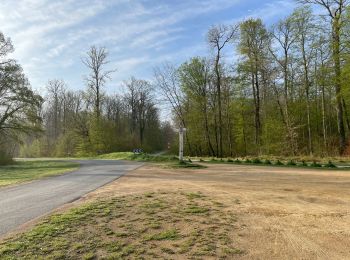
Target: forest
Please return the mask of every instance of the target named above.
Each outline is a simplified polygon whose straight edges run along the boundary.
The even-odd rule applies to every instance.
[[[89,156],[141,148],[148,153],[170,149],[175,154],[178,140],[175,130],[179,127],[187,128],[185,139],[186,155],[196,156],[229,157],[252,155],[311,155],[315,156],[348,155],[350,151],[349,141],[350,121],[350,10],[347,0],[324,1],[320,0],[305,0],[287,17],[268,27],[260,18],[248,18],[235,24],[219,24],[208,28],[205,41],[209,51],[206,56],[190,58],[180,65],[167,62],[154,69],[154,80],[145,80],[132,77],[124,82],[125,93],[116,95],[106,94],[104,86],[117,71],[106,69],[109,61],[108,51],[105,47],[91,46],[81,60],[86,67],[85,90],[72,91],[63,80],[53,79],[48,81],[45,94],[41,95],[33,90],[20,65],[8,57],[14,48],[9,38],[0,33],[0,156],[3,162],[12,156],[34,157],[51,156],[63,157],[70,156]],[[161,118],[161,110],[163,106],[170,107],[173,118]],[[159,99],[164,100],[164,105],[159,107]],[[227,53],[235,53],[234,57],[227,57]]]

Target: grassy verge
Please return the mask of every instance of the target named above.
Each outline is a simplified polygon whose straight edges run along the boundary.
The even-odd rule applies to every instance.
[[[13,164],[5,166],[0,166],[0,186],[10,185],[33,180],[49,176],[61,174],[78,168],[78,164],[76,163],[65,161],[41,161],[18,161]]]
[[[164,167],[176,169],[183,168],[196,169],[205,168],[205,166],[193,163],[188,161],[180,162],[176,156],[168,155],[153,155],[145,153],[141,154],[136,154],[129,152],[115,152],[117,153],[113,153],[101,155],[96,158],[101,159],[107,159],[124,160],[128,160],[144,162],[148,162],[157,163]]]
[[[191,258],[216,258],[229,259],[243,252],[235,247],[234,240],[238,235],[236,217],[230,208],[200,193],[168,192],[159,192],[113,198],[84,205],[62,214],[53,215],[45,220],[30,231],[8,240],[0,244],[0,259],[7,259],[143,259],[169,259],[175,256],[180,259]]]
[[[343,170],[348,170],[350,166],[349,164],[341,164],[341,166],[338,165],[329,160],[328,162],[324,161],[301,161],[291,160],[293,159],[288,160],[285,158],[284,160],[276,159],[272,160],[268,159],[256,158],[238,158],[234,159],[230,158],[226,159],[208,158],[202,158],[197,159],[201,162],[216,164],[231,164],[246,165],[267,166],[290,167],[295,167],[324,169]]]
[[[153,155],[145,153],[139,154],[135,154],[131,152],[115,152],[117,153],[113,153],[105,154],[97,156],[98,159],[106,159],[127,160],[131,160],[147,162],[177,162],[178,160],[176,156],[157,155]]]

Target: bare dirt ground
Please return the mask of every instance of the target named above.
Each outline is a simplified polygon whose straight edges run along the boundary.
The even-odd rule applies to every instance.
[[[235,238],[237,247],[245,252],[236,258],[249,259],[350,259],[350,172],[344,171],[310,170],[306,169],[228,165],[216,165],[208,164],[208,168],[195,170],[185,169],[167,169],[152,165],[147,165],[136,170],[114,182],[87,195],[83,200],[90,200],[123,195],[162,191],[173,192],[181,191],[192,192],[201,192],[231,207],[237,217],[239,229]]]

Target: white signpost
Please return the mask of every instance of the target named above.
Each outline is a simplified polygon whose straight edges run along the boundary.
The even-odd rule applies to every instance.
[[[186,128],[180,127],[179,132],[179,159],[182,163],[183,159],[184,143],[184,133],[186,130]]]

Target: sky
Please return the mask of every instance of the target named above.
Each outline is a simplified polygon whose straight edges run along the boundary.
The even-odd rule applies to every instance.
[[[107,48],[109,53],[109,69],[115,70],[111,81],[106,84],[105,89],[107,93],[119,93],[123,80],[127,80],[132,76],[142,79],[152,80],[154,68],[165,62],[171,62],[178,65],[194,56],[208,56],[210,52],[205,40],[208,29],[214,24],[233,24],[249,17],[261,18],[268,25],[290,14],[296,6],[295,0],[57,0],[0,0],[0,31],[12,39],[15,51],[12,55],[22,66],[33,88],[40,92],[44,92],[46,82],[51,79],[63,79],[71,90],[85,89],[84,76],[89,73],[81,61],[91,45],[95,45]],[[233,46],[228,48],[226,56],[234,55]]]

